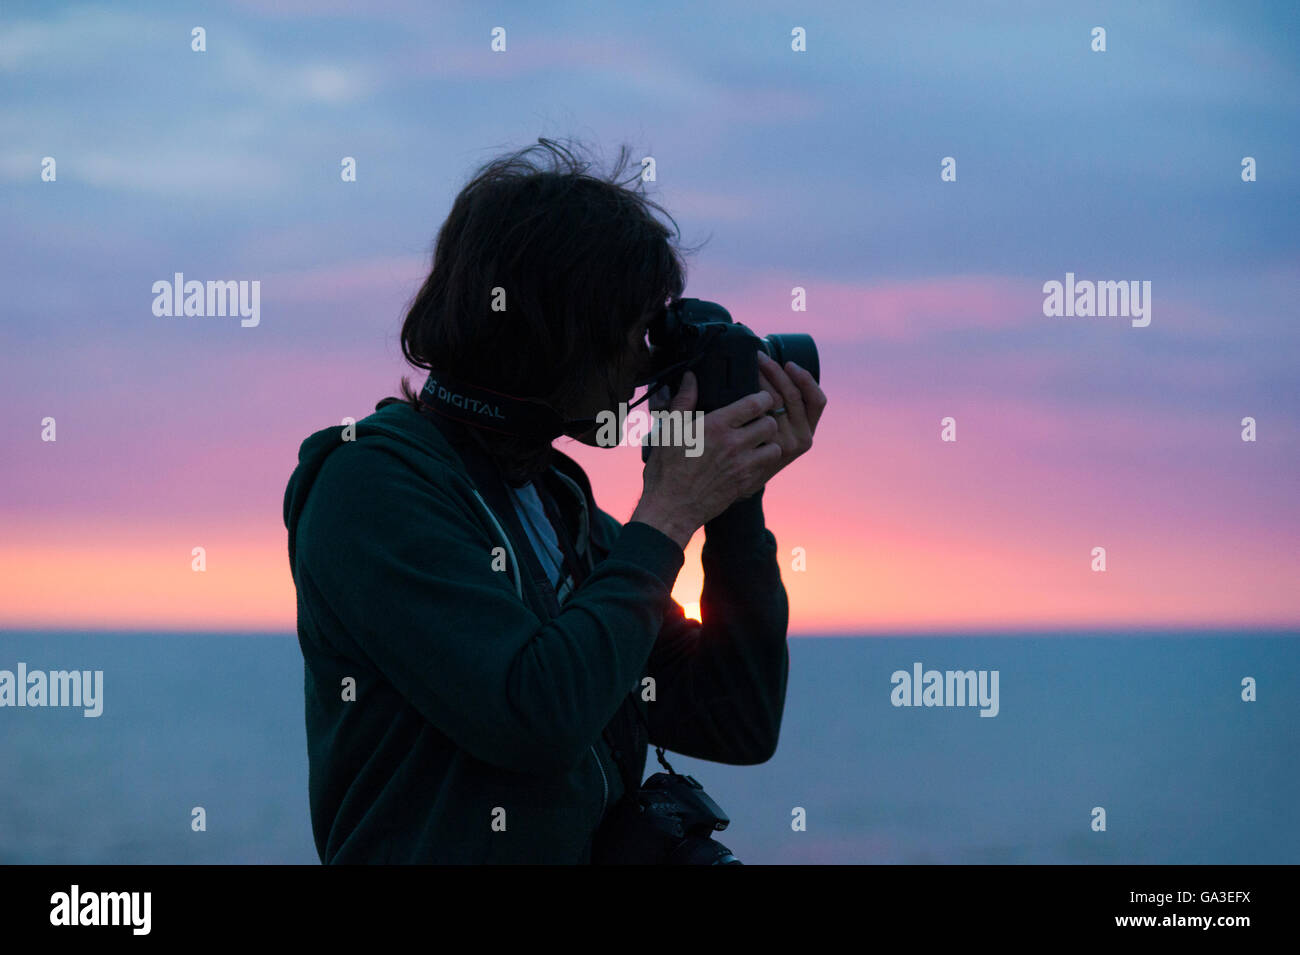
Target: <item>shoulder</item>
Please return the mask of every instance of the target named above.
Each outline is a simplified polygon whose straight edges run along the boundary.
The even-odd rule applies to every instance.
[[[440,523],[482,523],[471,484],[452,462],[381,432],[363,432],[359,427],[355,440],[344,441],[321,462],[303,513],[303,528],[334,529],[355,528],[362,533],[409,524],[427,528]]]
[[[432,460],[420,460],[401,445],[382,435],[358,435],[355,440],[344,441],[320,464],[315,491],[368,492],[371,496],[387,492],[406,486],[451,484],[452,472],[446,465]]]
[[[338,433],[338,444],[325,459],[320,471],[322,480],[328,474],[338,483],[352,483],[378,480],[448,488],[463,492],[470,486],[461,461],[439,430],[422,415],[403,403],[381,404],[376,412],[356,422],[349,429],[339,426],[327,430]]]

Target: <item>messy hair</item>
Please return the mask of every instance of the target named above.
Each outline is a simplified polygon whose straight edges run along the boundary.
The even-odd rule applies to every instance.
[[[601,175],[573,146],[543,138],[534,145],[500,156],[481,166],[457,196],[435,242],[431,270],[409,307],[401,331],[402,353],[414,368],[441,370],[471,384],[522,397],[541,399],[567,418],[574,417],[595,376],[606,376],[626,352],[629,328],[684,292],[686,272],[677,224],[642,192],[640,164],[628,175],[629,149],[621,146],[612,169]],[[471,432],[511,481],[519,483],[548,469],[553,450],[522,438],[470,428]],[[404,400],[417,406],[418,394],[403,376],[401,388]],[[505,310],[493,310],[496,288],[504,291]],[[655,216],[657,212],[672,222],[672,230]]]

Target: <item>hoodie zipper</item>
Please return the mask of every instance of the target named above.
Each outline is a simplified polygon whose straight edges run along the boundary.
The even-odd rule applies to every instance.
[[[580,515],[579,540],[581,544],[588,544],[581,539],[588,526],[588,511],[585,497],[573,482],[555,468],[551,470],[568,486],[573,490],[581,508]],[[588,747],[595,760],[601,775],[603,791],[602,796],[602,820],[608,808],[609,787],[607,775],[594,743]],[[591,552],[590,546],[583,546],[582,550],[585,557],[589,573],[594,571],[595,567],[594,557]]]
[[[499,534],[510,557],[510,564],[514,577],[515,588],[518,596],[523,599],[521,576],[517,567],[517,563],[508,536],[493,512],[476,488],[473,490],[474,495],[481,505]],[[608,778],[594,745],[588,746],[596,762],[601,775],[603,791],[602,798],[602,820],[608,808]],[[586,555],[589,569],[594,570],[594,559],[588,547]],[[584,498],[581,502],[584,521],[586,517],[586,503]]]
[[[607,808],[608,800],[608,783],[606,774],[598,754],[595,749],[594,745],[589,747],[596,761],[601,774],[603,787],[602,814],[602,819]]]

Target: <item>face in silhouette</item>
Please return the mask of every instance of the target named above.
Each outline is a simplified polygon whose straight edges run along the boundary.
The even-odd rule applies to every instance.
[[[593,378],[591,386],[581,408],[572,417],[594,417],[601,411],[607,410],[617,414],[619,402],[630,402],[636,390],[636,380],[647,367],[650,359],[650,349],[647,337],[647,330],[652,316],[646,315],[628,331],[625,353],[622,359],[599,371]],[[597,440],[598,428],[594,428],[575,439],[587,446],[598,447]]]

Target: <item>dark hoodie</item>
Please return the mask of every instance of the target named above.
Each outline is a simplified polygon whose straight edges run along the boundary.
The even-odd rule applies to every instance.
[[[786,690],[788,608],[772,535],[764,526],[760,494],[737,503],[704,527],[702,624],[688,619],[669,595],[685,556],[675,541],[641,521],[622,524],[596,506],[580,465],[560,453],[544,484],[562,512],[587,573],[560,607],[510,508],[488,506],[498,488],[483,488],[457,450],[456,426],[434,421],[402,402],[392,402],[356,423],[353,441],[341,425],[320,430],[304,441],[283,502],[291,569],[297,590],[298,635],[304,661],[310,807],[316,848],[323,863],[590,863],[593,834],[612,806],[641,782],[648,742],[696,758],[737,765],[761,764],[775,752]]]

